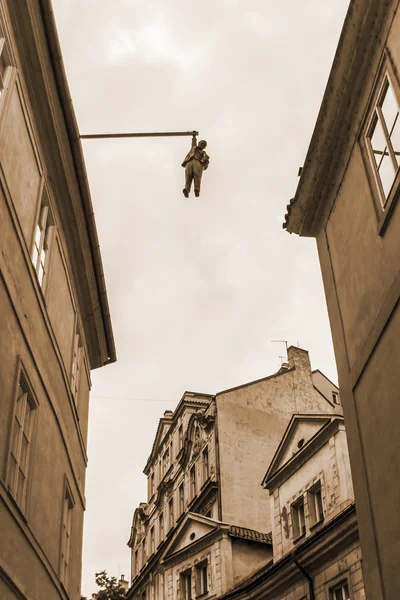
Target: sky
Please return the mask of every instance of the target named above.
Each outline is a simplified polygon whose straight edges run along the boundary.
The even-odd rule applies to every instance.
[[[200,198],[183,196],[184,170],[180,165],[190,147],[190,137],[82,141],[102,253],[118,359],[117,363],[94,372],[90,409],[82,593],[89,596],[95,591],[94,573],[104,569],[110,574],[130,578],[130,554],[127,546],[134,509],[146,498],[146,479],[142,472],[150,451],[159,419],[165,410],[174,409],[185,390],[212,394],[274,373],[280,367],[286,344],[273,342],[281,339],[309,350],[312,363],[336,383],[336,369],[315,240],[288,234],[282,227],[287,204],[294,193],[316,120],[349,0],[204,0],[200,3],[167,0],[53,0],[67,76],[81,133],[165,131],[196,131],[207,141],[211,167],[204,173]]]

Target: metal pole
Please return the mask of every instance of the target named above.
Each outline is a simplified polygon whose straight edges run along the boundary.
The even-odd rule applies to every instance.
[[[123,138],[156,137],[186,136],[197,136],[199,132],[195,131],[189,131],[185,132],[166,132],[134,133],[124,133],[92,134],[80,135],[80,139],[100,139]]]

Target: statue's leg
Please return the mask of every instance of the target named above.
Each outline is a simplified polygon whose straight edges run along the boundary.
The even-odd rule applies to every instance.
[[[189,195],[193,178],[193,161],[189,161],[186,166],[185,169],[185,188],[183,189],[183,193],[187,198]]]
[[[200,192],[201,180],[203,172],[203,168],[200,162],[196,160],[192,160],[193,164],[194,176],[194,185],[195,195],[197,198],[200,194]]]

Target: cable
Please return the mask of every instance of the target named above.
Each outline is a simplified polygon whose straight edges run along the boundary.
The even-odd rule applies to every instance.
[[[117,400],[138,401],[141,402],[159,402],[173,404],[177,402],[176,400],[171,400],[152,398],[134,398],[130,397],[114,396],[113,397],[109,396],[104,396],[92,395],[89,397],[94,398],[102,399]]]

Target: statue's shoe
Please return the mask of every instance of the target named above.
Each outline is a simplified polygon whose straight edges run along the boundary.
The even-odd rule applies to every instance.
[[[183,192],[184,195],[187,199],[189,196],[189,191],[185,188],[184,187]]]
[[[198,197],[199,197],[200,193],[200,191],[199,190],[195,190],[195,196]]]

